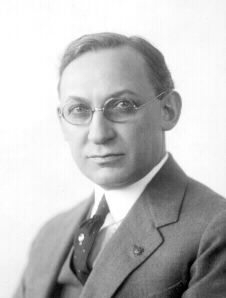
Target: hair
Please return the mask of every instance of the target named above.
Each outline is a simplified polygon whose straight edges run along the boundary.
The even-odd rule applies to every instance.
[[[136,36],[127,37],[127,36],[115,33],[105,32],[99,33],[85,35],[71,42],[65,51],[61,60],[59,70],[59,81],[58,88],[59,88],[61,77],[65,69],[71,62],[87,52],[93,52],[105,49],[112,49],[121,47],[128,46],[140,53],[144,60],[146,64],[147,68],[147,73],[149,77],[151,83],[155,90],[156,94],[165,93],[171,92],[174,88],[174,83],[169,70],[165,62],[164,57],[161,52],[150,43],[142,37]]]

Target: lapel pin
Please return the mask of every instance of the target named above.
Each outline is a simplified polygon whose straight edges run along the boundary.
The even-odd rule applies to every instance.
[[[79,245],[82,245],[82,243],[85,237],[83,233],[81,233],[78,237]]]
[[[136,245],[134,245],[133,250],[134,255],[137,256],[142,255],[144,251],[144,248]]]

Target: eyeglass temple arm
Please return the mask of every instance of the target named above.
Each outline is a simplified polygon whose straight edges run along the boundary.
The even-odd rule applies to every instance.
[[[152,102],[150,99],[149,101],[139,106],[138,107],[134,106],[137,110],[141,109],[147,105],[148,104]],[[160,96],[166,93],[166,91],[164,91],[162,92],[155,97],[154,96],[153,101],[159,99]]]

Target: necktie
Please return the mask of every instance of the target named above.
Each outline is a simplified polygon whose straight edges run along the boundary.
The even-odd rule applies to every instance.
[[[73,246],[74,244],[74,249],[71,260],[70,265],[71,268],[74,273],[83,285],[85,283],[88,277],[91,270],[90,269],[87,262],[93,245],[98,232],[103,224],[107,215],[109,211],[107,203],[105,197],[103,197],[94,216],[91,218],[82,222],[75,236]]]

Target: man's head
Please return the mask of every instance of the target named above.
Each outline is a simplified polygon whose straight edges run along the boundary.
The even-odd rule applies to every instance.
[[[179,117],[181,104],[179,95],[173,89],[173,82],[161,53],[146,41],[136,37],[129,38],[116,34],[102,33],[85,36],[71,43],[65,53],[60,69],[59,93],[61,104],[61,123],[65,137],[70,146],[74,160],[82,172],[94,182],[107,189],[119,188],[130,184],[140,179],[152,169],[161,159],[165,152],[165,139],[164,132],[172,128],[176,123]],[[90,113],[90,118],[85,122],[80,122],[87,113],[89,105],[91,109],[99,108]]]

